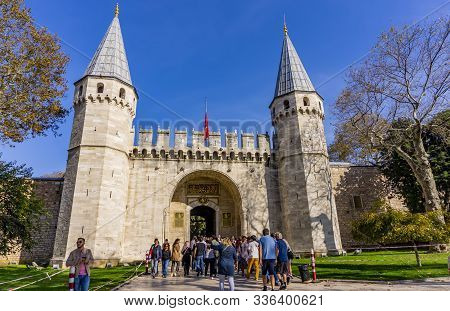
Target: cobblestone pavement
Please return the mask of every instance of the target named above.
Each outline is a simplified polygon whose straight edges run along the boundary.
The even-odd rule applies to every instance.
[[[303,284],[299,279],[295,279],[288,287],[288,290],[310,291],[323,290],[332,290],[337,291],[344,290],[357,291],[362,290],[367,291],[371,290],[384,291],[389,291],[393,290],[402,291],[416,290],[450,291],[450,277],[445,277],[422,280],[398,281],[389,282],[383,281],[355,281],[343,280],[339,281],[335,280],[331,281],[323,280],[317,283]],[[197,278],[196,276],[182,277],[169,277],[165,279],[160,277],[153,279],[151,276],[143,275],[133,279],[128,283],[118,289],[122,291],[181,291],[218,290],[218,282],[217,278],[213,279],[207,278]],[[248,280],[239,276],[235,278],[235,286],[237,291],[259,291],[262,287],[261,281],[257,282],[254,279]],[[227,281],[225,285],[227,289]]]

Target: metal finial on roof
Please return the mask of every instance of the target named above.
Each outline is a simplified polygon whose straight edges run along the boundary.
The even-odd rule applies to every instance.
[[[116,3],[115,12],[115,17],[118,17],[119,13],[119,5],[120,4]]]
[[[286,18],[284,13],[284,24],[283,31],[284,29],[284,34],[287,35],[288,31],[288,29],[286,23]]]

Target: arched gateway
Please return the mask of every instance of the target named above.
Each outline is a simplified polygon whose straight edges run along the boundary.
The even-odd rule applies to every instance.
[[[198,170],[187,175],[178,182],[172,195],[164,227],[164,236],[170,240],[177,238],[187,240],[191,239],[193,235],[215,235],[219,234],[223,236],[240,235],[247,230],[242,226],[246,221],[243,217],[241,195],[237,186],[231,178],[220,172],[212,170]]]

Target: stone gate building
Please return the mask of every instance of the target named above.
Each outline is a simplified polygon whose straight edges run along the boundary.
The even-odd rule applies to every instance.
[[[363,193],[374,192],[355,185],[351,187],[339,186],[339,181],[350,171],[351,165],[329,165],[323,123],[324,114],[323,99],[316,91],[290,39],[285,25],[281,56],[274,97],[269,107],[272,123],[275,130],[272,139],[266,134],[241,133],[239,140],[237,132],[222,133],[212,132],[206,145],[203,132],[192,132],[192,143],[188,143],[188,133],[184,130],[175,130],[171,145],[171,131],[163,129],[140,129],[136,134],[132,125],[138,102],[138,94],[132,83],[120,27],[117,10],[114,18],[82,78],[75,82],[74,117],[66,170],[64,175],[61,199],[58,205],[56,230],[50,233],[52,245],[46,248],[54,263],[62,263],[74,247],[77,237],[85,237],[98,265],[141,260],[153,238],[190,240],[195,215],[205,220],[204,234],[228,236],[260,234],[265,227],[282,232],[295,252],[309,252],[311,248],[319,252],[341,252],[342,246],[338,217],[347,219],[361,198],[354,200]],[[349,223],[345,220],[345,241],[349,240]],[[345,198],[339,197],[340,193],[346,193]],[[335,196],[340,206],[336,207]],[[138,143],[134,145],[136,135]]]

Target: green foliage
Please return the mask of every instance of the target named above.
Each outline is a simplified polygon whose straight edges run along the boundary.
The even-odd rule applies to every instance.
[[[47,30],[36,25],[28,9],[24,7],[24,0],[0,0],[0,136],[0,142],[8,144],[22,141],[27,138],[45,134],[48,129],[55,133],[69,111],[61,105],[61,98],[67,89],[67,83],[65,79],[65,75],[68,59],[61,49],[59,39],[51,34]]]
[[[355,240],[371,243],[381,244],[410,243],[424,242],[435,243],[448,243],[450,240],[450,225],[442,223],[440,219],[441,213],[437,211],[424,213],[412,213],[408,211],[395,210],[385,204],[384,210],[373,210],[366,212],[358,219],[352,223],[352,234]]]
[[[194,236],[205,235],[206,231],[207,223],[206,225],[206,220],[204,217],[200,216],[191,216],[190,218],[191,228],[190,233],[191,231],[191,236]]]
[[[412,212],[425,212],[425,205],[421,187],[409,164],[405,160],[394,148],[380,146],[373,148],[363,135],[359,134],[350,123],[341,123],[336,127],[334,143],[329,146],[330,159],[334,161],[345,161],[363,164],[374,164],[379,167],[393,192],[401,195],[408,209]],[[422,127],[422,138],[440,197],[446,210],[450,212],[450,109],[438,114]],[[400,142],[401,148],[409,154],[414,154],[414,148],[411,140],[398,138],[399,132],[405,139],[405,132],[410,132],[412,121],[405,119],[399,119],[391,124],[391,129],[387,132],[385,141]]]
[[[450,109],[437,115],[423,128],[422,137],[425,149],[428,154],[431,167],[439,194],[447,210],[450,210],[450,147],[449,143],[450,121]],[[424,200],[420,186],[411,168],[405,160],[394,150],[385,148],[381,148],[378,164],[384,176],[385,176],[393,191],[399,193],[403,198],[406,205],[411,212],[425,212]],[[404,129],[410,126],[412,122],[405,120],[399,120],[393,124],[394,129],[400,128]],[[409,153],[413,153],[413,147],[411,142],[405,141],[402,145],[402,149],[406,150]]]
[[[43,202],[35,196],[32,190],[32,182],[31,180],[32,172],[31,168],[27,168],[23,165],[18,165],[14,162],[6,162],[0,160],[0,255],[5,255],[18,248],[30,249],[33,244],[33,235],[39,231],[40,224],[39,220],[41,216],[45,215]]]

